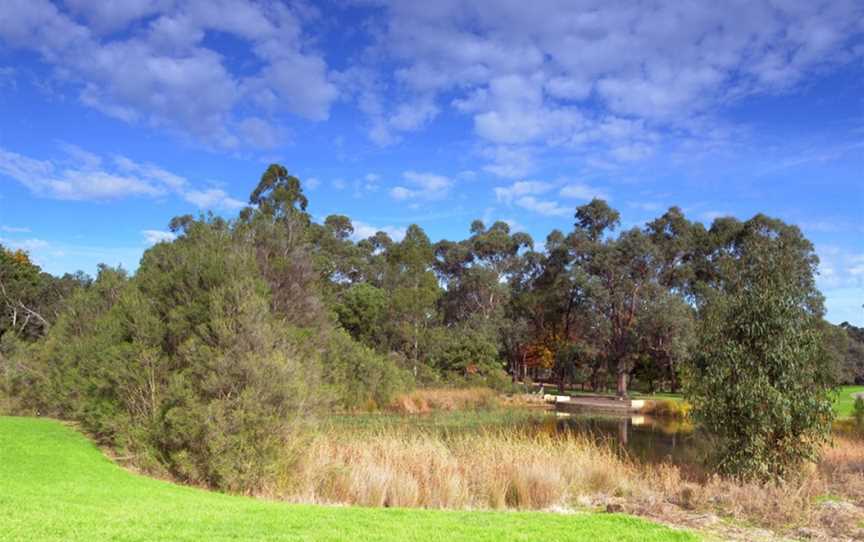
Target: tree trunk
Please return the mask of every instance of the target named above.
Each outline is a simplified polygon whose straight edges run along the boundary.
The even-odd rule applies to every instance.
[[[617,380],[617,395],[619,399],[626,399],[628,396],[628,379],[629,375],[627,371],[623,367],[619,367],[618,371]]]

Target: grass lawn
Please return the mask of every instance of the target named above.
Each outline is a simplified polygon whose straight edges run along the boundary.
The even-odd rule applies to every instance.
[[[633,517],[606,513],[569,515],[531,512],[472,512],[313,506],[277,503],[199,490],[128,473],[108,460],[86,437],[56,421],[44,419],[0,417],[0,540],[42,541],[47,540],[128,541],[161,540],[242,540],[367,541],[434,540],[498,541],[503,540],[680,541],[698,540],[694,534],[674,530]]]
[[[843,386],[838,389],[838,394],[835,399],[833,407],[835,413],[839,418],[852,417],[854,399],[853,394],[858,393],[864,393],[864,386]]]

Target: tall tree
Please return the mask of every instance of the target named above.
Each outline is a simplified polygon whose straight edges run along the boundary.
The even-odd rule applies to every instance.
[[[832,370],[826,362],[819,324],[822,314],[821,297],[815,287],[814,275],[818,261],[812,247],[796,227],[758,215],[745,223],[726,220],[715,222],[712,232],[721,242],[716,248],[717,259],[701,307],[698,348],[690,370],[686,391],[697,420],[719,439],[715,459],[722,472],[760,479],[784,477],[806,461],[814,459],[830,433]]]
[[[433,271],[434,254],[432,245],[422,228],[412,224],[401,242],[392,245],[387,249],[388,276],[386,280],[386,286],[392,295],[390,312],[397,340],[401,345],[401,349],[411,361],[412,372],[417,376],[420,364],[423,360],[422,343],[428,329],[437,319],[436,303],[440,294],[440,287]]]

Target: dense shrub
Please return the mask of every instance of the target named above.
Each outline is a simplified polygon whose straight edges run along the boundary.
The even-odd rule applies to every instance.
[[[701,346],[688,381],[688,399],[693,405],[693,414],[697,422],[719,438],[714,460],[720,471],[748,478],[765,479],[781,478],[793,472],[805,462],[816,460],[829,433],[832,416],[830,396],[830,369],[823,361],[820,337],[814,325],[815,319],[796,301],[795,296],[779,287],[769,288],[756,286],[711,302],[706,308],[701,330]]]
[[[410,387],[412,380],[410,373],[401,367],[392,359],[376,352],[370,348],[355,341],[344,330],[337,330],[329,334],[327,343],[321,355],[324,386],[324,392],[338,405],[351,410],[361,408],[372,409],[387,405],[395,393]]]
[[[310,315],[288,314],[295,310],[309,312],[310,302],[296,307],[275,304],[267,278],[278,274],[260,272],[260,255],[254,244],[246,243],[231,225],[219,220],[186,221],[182,235],[173,243],[160,243],[145,253],[136,276],[129,280],[124,273],[104,268],[93,285],[77,293],[45,339],[14,356],[23,364],[7,380],[24,403],[37,412],[77,420],[102,442],[115,445],[144,468],[165,471],[183,480],[236,491],[258,488],[269,478],[294,424],[321,406],[355,407],[371,402],[384,405],[405,383],[404,374],[388,359],[353,341],[347,334],[318,323],[315,328],[301,329],[295,324]]]

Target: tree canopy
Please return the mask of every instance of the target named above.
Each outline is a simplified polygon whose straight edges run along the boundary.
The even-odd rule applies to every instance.
[[[825,435],[827,391],[833,380],[864,380],[864,336],[854,325],[832,326],[823,321],[822,297],[813,281],[818,258],[797,227],[760,214],[746,221],[719,217],[707,228],[674,206],[644,226],[620,230],[620,214],[599,198],[574,209],[572,230],[550,232],[542,245],[503,222],[472,221],[463,240],[432,240],[420,226],[412,223],[401,240],[380,232],[359,240],[349,217],[335,213],[316,223],[300,180],[278,163],[267,167],[238,217],[180,215],[168,223],[177,239],[156,244],[145,253],[135,275],[103,266],[94,280],[79,274],[56,278],[42,272],[25,253],[0,248],[0,385],[23,409],[77,420],[100,438],[130,451],[143,464],[195,482],[232,489],[252,488],[264,478],[280,445],[290,436],[288,422],[310,415],[318,408],[373,408],[387,404],[394,393],[421,384],[482,384],[508,390],[538,380],[599,391],[613,389],[623,400],[635,384],[641,391],[686,390],[702,423],[720,436],[726,471],[776,477],[810,457]]]

